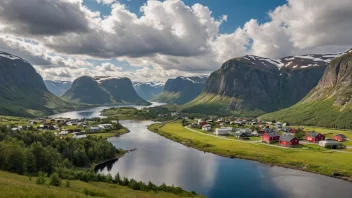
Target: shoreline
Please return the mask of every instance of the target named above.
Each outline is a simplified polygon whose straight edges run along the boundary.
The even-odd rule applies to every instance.
[[[298,162],[294,162],[294,159],[290,162],[283,163],[277,162],[270,162],[264,159],[264,156],[258,156],[254,157],[249,155],[236,155],[235,153],[223,152],[219,152],[224,150],[219,150],[217,152],[209,148],[211,143],[206,142],[205,144],[200,142],[193,142],[192,140],[179,136],[163,131],[158,130],[165,126],[166,123],[159,125],[157,129],[155,126],[159,124],[151,124],[147,127],[149,131],[153,132],[170,140],[191,148],[198,149],[196,150],[214,154],[218,156],[225,157],[233,159],[240,159],[253,161],[265,164],[270,166],[274,166],[292,169],[322,175],[343,180],[350,182],[352,182],[352,176],[338,172],[334,172],[330,174],[327,174],[314,169],[312,168],[316,168],[315,165],[307,163],[308,164],[303,164]]]

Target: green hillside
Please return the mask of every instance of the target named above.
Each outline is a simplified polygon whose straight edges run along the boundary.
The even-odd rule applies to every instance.
[[[286,109],[260,116],[260,119],[265,120],[273,120],[295,124],[320,126],[325,127],[346,129],[347,128],[352,128],[352,60],[352,52],[346,54],[333,60],[326,69],[322,78],[317,86],[301,101],[295,105]]]
[[[163,198],[167,197],[172,198],[184,197],[173,194],[161,192],[153,193],[155,192],[147,192],[134,190],[120,185],[110,183],[100,182],[86,182],[75,180],[70,180],[69,183],[70,183],[69,187],[65,187],[66,179],[60,187],[49,186],[47,180],[47,183],[43,185],[36,184],[36,177],[31,178],[26,176],[23,176],[8,172],[0,171],[0,198],[18,197],[35,198],[41,197],[60,198],[69,198],[104,197],[110,197],[137,198],[135,197],[144,198]]]

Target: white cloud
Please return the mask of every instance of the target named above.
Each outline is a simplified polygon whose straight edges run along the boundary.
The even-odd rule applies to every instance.
[[[210,8],[198,3],[191,6],[186,5],[181,0],[147,1],[140,9],[141,17],[131,12],[126,6],[114,0],[97,0],[97,2],[109,5],[111,13],[104,17],[98,12],[94,12],[85,7],[82,0],[29,0],[23,1],[7,0],[0,2],[0,49],[22,56],[36,66],[40,72],[48,78],[55,76],[75,77],[79,75],[90,75],[95,74],[120,76],[125,75],[134,79],[155,77],[163,80],[169,77],[191,73],[201,73],[214,71],[226,60],[250,53],[255,55],[275,58],[305,53],[330,52],[342,51],[352,45],[352,0],[325,0],[323,4],[320,0],[290,0],[285,4],[276,8],[269,12],[270,21],[260,24],[256,19],[252,19],[228,34],[219,33],[220,26],[229,19],[226,13],[218,18],[214,17]],[[127,62],[133,66],[142,67],[135,72],[127,72],[109,62],[111,58]],[[88,62],[86,58],[105,59],[106,63],[96,66]]]

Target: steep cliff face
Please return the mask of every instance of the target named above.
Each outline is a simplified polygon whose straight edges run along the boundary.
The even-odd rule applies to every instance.
[[[49,92],[45,86],[42,78],[28,62],[16,56],[4,52],[0,52],[0,114],[3,115],[32,116],[37,116],[53,114],[59,110],[72,109],[69,104],[63,101]]]
[[[145,100],[149,101],[153,99],[159,95],[162,91],[164,87],[164,83],[158,82],[136,82],[132,84],[134,85],[133,86],[138,95],[142,97]]]
[[[352,128],[352,51],[331,61],[318,84],[305,98],[295,105],[289,108],[261,116],[261,119],[273,119],[298,124],[311,125],[315,125],[327,127]]]
[[[327,65],[332,59],[341,54],[328,54],[316,55],[291,56],[276,60],[256,56],[248,55],[243,57],[232,59],[224,63],[220,69],[211,74],[206,83],[202,94],[194,100],[182,107],[183,111],[205,113],[230,113],[258,115],[266,112],[270,112],[291,106],[299,101],[307,95],[317,84],[322,76]]]
[[[113,103],[132,104],[146,104],[149,102],[147,102],[138,95],[133,87],[131,80],[128,78],[110,78],[112,79],[107,78],[109,79],[99,79],[100,84],[110,95]]]
[[[203,76],[198,76],[194,77],[178,77],[174,79],[169,79],[166,83],[163,90],[160,95],[156,97],[153,101],[160,102],[175,104],[183,104],[188,102],[192,100],[198,96],[202,91],[204,85],[206,81],[207,77]]]
[[[45,85],[50,92],[57,96],[60,96],[66,92],[70,87],[72,83],[71,81],[60,81],[48,80],[44,80]]]
[[[77,103],[94,104],[147,104],[149,103],[138,96],[133,87],[130,79],[126,78],[99,77],[91,78],[93,77],[84,76],[79,78],[74,81],[71,87],[62,97],[65,100]]]

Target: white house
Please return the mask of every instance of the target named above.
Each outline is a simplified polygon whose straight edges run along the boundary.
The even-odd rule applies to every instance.
[[[219,136],[220,135],[224,135],[229,134],[233,131],[232,128],[233,127],[226,127],[222,128],[216,128],[215,132],[214,133],[214,134]]]
[[[112,124],[100,124],[98,127],[102,129],[107,129],[111,128]]]
[[[116,124],[118,124],[118,121],[116,120],[112,120],[111,123]]]
[[[98,127],[91,127],[90,130],[90,132],[99,132],[100,130],[100,128]]]
[[[58,134],[61,135],[67,135],[68,133],[68,131],[62,131]]]
[[[343,143],[342,145],[341,143],[334,140],[321,140],[323,141],[319,141],[319,146],[323,147],[327,148],[325,147],[331,147],[329,148],[335,149],[341,147],[343,147]]]
[[[13,131],[19,131],[21,129],[17,127],[15,127],[10,129]]]
[[[212,129],[210,124],[206,124],[202,126],[202,130],[205,131],[211,131]]]
[[[181,114],[177,112],[171,112],[171,116],[177,116]]]
[[[88,137],[87,136],[85,133],[74,133],[72,137],[73,138],[79,139],[84,138]]]

